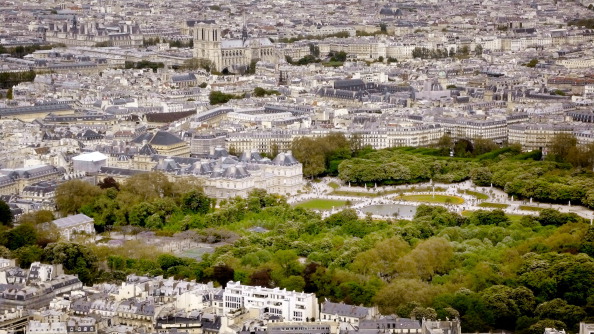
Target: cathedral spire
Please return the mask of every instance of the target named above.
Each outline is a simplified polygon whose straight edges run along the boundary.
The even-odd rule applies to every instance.
[[[245,46],[245,44],[248,38],[248,34],[246,21],[245,12],[243,14],[243,20],[242,37],[242,41]]]

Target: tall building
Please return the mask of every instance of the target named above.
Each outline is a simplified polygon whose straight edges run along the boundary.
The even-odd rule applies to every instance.
[[[222,35],[220,26],[216,24],[214,20],[188,21],[187,23],[194,40],[194,57],[206,59],[210,60],[213,64],[215,69],[219,71],[227,70],[233,71],[242,67],[244,68],[254,61],[260,60],[268,62],[276,62],[278,58],[274,49],[273,43],[267,38],[251,38],[248,33],[247,26],[244,22],[241,39],[224,39]]]

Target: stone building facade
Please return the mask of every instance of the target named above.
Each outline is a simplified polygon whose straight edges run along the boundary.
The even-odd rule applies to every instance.
[[[205,20],[188,23],[191,26],[189,30],[194,40],[194,57],[206,59],[210,60],[213,64],[215,69],[219,71],[226,69],[233,71],[241,67],[246,67],[253,61],[260,60],[273,63],[277,61],[278,57],[273,44],[268,38],[250,38],[245,23],[244,25],[241,39],[227,39],[223,38],[220,26],[216,24],[214,20]]]

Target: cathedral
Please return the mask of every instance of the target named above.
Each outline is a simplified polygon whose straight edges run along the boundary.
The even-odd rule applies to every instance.
[[[250,38],[248,34],[247,27],[244,22],[241,39],[224,39],[221,35],[221,28],[212,20],[203,20],[187,22],[194,40],[194,57],[206,59],[210,60],[214,65],[215,70],[222,71],[225,69],[232,72],[237,69],[247,67],[251,62],[260,60],[275,63],[278,59],[272,42],[267,38]]]

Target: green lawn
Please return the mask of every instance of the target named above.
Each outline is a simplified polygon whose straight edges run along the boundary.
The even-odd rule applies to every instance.
[[[494,208],[504,209],[510,206],[507,204],[498,203],[494,203],[482,202],[484,203],[479,203],[481,204],[477,205],[481,207]]]
[[[519,206],[520,211],[521,210],[528,211],[540,211],[544,209],[544,208],[537,207],[531,206],[527,206],[521,205],[523,206]]]
[[[464,190],[458,189],[458,193],[470,195],[475,197],[478,199],[485,200],[489,198],[489,196],[483,193],[468,190]]]
[[[512,214],[506,214],[506,215],[510,220],[512,223],[519,222],[524,215]],[[467,218],[471,216],[474,211],[473,211],[466,210],[461,213],[462,216],[467,217]]]
[[[295,206],[304,208],[308,209],[321,210],[331,210],[333,207],[338,208],[346,205],[346,201],[338,200],[313,199],[311,200],[296,204]]]
[[[323,66],[328,67],[338,67],[343,65],[345,63],[338,61],[331,61],[323,63],[322,64]]]
[[[412,201],[432,203],[438,203],[459,204],[464,204],[464,199],[460,197],[455,196],[439,195],[406,195],[395,198],[401,200]]]
[[[510,214],[506,214],[506,215],[510,220],[513,223],[519,222],[524,216],[525,215]]]
[[[341,186],[335,182],[329,182],[328,185],[329,186],[334,189],[337,189]]]

